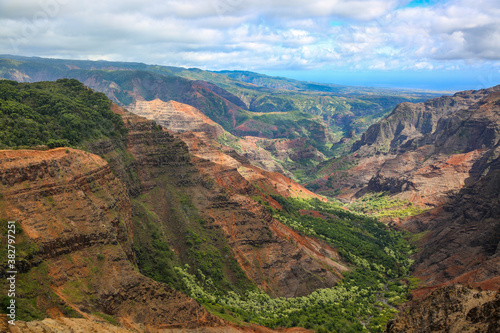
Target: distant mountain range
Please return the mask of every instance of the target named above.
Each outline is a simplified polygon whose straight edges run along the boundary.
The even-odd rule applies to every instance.
[[[102,92],[119,105],[128,107],[136,101],[160,99],[166,102],[172,100],[195,107],[220,125],[227,131],[240,137],[247,136],[269,139],[292,140],[305,137],[307,146],[314,147],[317,156],[330,157],[349,149],[353,135],[359,135],[369,126],[389,112],[399,103],[408,101],[417,102],[436,96],[436,94],[414,91],[351,87],[304,82],[283,78],[272,77],[250,72],[213,72],[196,69],[118,62],[49,59],[2,55],[0,59],[0,77],[21,82],[52,81],[61,78],[75,78],[94,90]],[[308,159],[283,160],[270,149],[271,154],[296,180],[300,180],[305,171],[312,166]],[[339,140],[348,135],[351,139]]]

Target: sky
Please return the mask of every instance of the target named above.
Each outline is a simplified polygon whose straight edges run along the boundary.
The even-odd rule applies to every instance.
[[[500,0],[231,0],[86,0],[0,0],[0,54],[9,54],[70,59],[132,61],[152,64],[200,68],[210,70],[247,70],[311,81],[355,85],[446,90],[478,89],[500,84]]]

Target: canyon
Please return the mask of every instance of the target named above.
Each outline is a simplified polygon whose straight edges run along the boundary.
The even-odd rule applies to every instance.
[[[320,187],[316,192],[327,192],[330,186],[341,190],[337,196],[341,199],[348,200],[361,197],[368,192],[387,192],[401,200],[408,200],[426,208],[436,207],[447,201],[449,195],[480,178],[486,169],[484,161],[485,156],[490,156],[498,144],[499,137],[498,124],[498,94],[500,86],[489,89],[459,93],[416,104],[402,103],[385,119],[370,127],[353,146],[350,155],[342,157],[342,161],[335,160],[323,163],[318,174],[321,178],[316,182]],[[348,167],[337,167],[342,163]]]
[[[417,213],[384,219],[390,232],[404,231],[414,246],[411,276],[418,282],[409,295],[409,302],[398,305],[399,315],[387,324],[387,332],[417,332],[458,330],[493,331],[498,325],[498,291],[500,287],[500,209],[500,86],[474,91],[467,91],[418,103],[401,103],[386,117],[370,126],[358,141],[353,133],[340,141],[353,143],[348,154],[331,159],[323,145],[334,140],[325,123],[308,120],[292,130],[307,131],[311,134],[292,136],[289,128],[267,127],[245,116],[252,104],[258,117],[280,111],[262,112],[259,100],[225,90],[214,83],[130,70],[116,86],[101,72],[83,73],[86,84],[105,92],[114,103],[104,102],[101,95],[92,96],[119,118],[107,117],[124,124],[111,135],[100,134],[72,146],[51,148],[45,145],[0,151],[0,210],[2,221],[15,220],[22,231],[16,236],[19,252],[19,294],[21,318],[16,327],[6,327],[13,332],[101,331],[106,332],[308,332],[307,328],[266,328],[247,320],[238,322],[209,302],[189,297],[182,270],[201,280],[208,276],[214,289],[227,293],[243,294],[249,290],[260,290],[272,297],[298,298],[339,286],[364,263],[329,238],[314,233],[293,221],[287,224],[280,214],[290,209],[290,202],[330,203],[322,194],[340,199],[339,210],[317,212],[314,207],[299,210],[300,215],[330,221],[348,221],[359,227],[350,209],[374,193],[417,209]],[[77,80],[58,80],[50,90],[61,86],[87,91]],[[19,81],[48,77],[48,73],[19,74]],[[405,289],[411,284],[407,277],[389,281]],[[305,187],[290,178],[313,179]],[[41,89],[28,84],[18,89]],[[373,236],[358,231],[365,239]]]
[[[225,152],[214,149],[195,149],[206,144],[189,131],[184,143],[179,136],[160,127],[154,122],[132,114],[114,104],[111,109],[121,116],[128,132],[124,141],[105,139],[90,143],[87,149],[102,156],[70,148],[57,148],[50,150],[5,150],[1,152],[1,170],[2,216],[20,222],[23,231],[17,241],[23,254],[20,295],[28,301],[20,306],[32,317],[48,315],[54,318],[63,318],[68,315],[99,322],[97,328],[114,318],[125,328],[147,331],[231,326],[208,312],[195,301],[166,285],[153,281],[137,272],[137,265],[141,266],[134,243],[141,237],[152,237],[142,232],[153,221],[162,234],[159,240],[168,243],[177,261],[186,250],[186,233],[204,230],[212,237],[212,245],[230,249],[225,255],[226,266],[237,263],[244,272],[239,278],[256,284],[275,296],[295,296],[307,294],[319,288],[333,286],[347,267],[331,259],[340,260],[338,252],[321,241],[300,235],[273,218],[252,196],[260,195],[271,198],[258,190],[259,186],[272,189],[272,193],[288,196],[317,197],[312,193],[280,174],[261,170],[233,151]],[[18,325],[36,332],[52,324],[43,321]],[[80,321],[60,319],[57,324],[70,327]],[[190,202],[184,211],[176,212],[187,196]],[[227,276],[234,283],[239,277]]]
[[[500,86],[478,91],[467,91],[417,104],[402,103],[385,119],[369,128],[362,138],[353,145],[351,154],[323,166],[324,177],[319,180],[319,194],[326,185],[342,189],[336,196],[341,200],[356,200],[372,192],[383,192],[388,196],[420,207],[425,210],[415,216],[404,216],[390,221],[394,227],[411,232],[414,236],[420,250],[414,255],[413,276],[419,278],[419,287],[411,293],[416,300],[411,302],[400,312],[400,318],[388,326],[388,332],[462,331],[466,329],[493,333],[498,326],[497,299],[500,286],[500,243],[498,206],[500,195],[499,170],[500,98]],[[481,320],[471,316],[479,311],[483,313]],[[462,285],[479,290],[456,287]],[[450,292],[451,299],[444,299]],[[483,305],[491,310],[482,310]]]

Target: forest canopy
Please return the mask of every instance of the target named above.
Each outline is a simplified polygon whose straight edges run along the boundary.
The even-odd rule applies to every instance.
[[[20,148],[34,146],[45,145],[51,148],[62,146],[78,147],[86,142],[108,137],[120,137],[125,133],[122,118],[111,111],[111,102],[105,94],[93,91],[74,79],[61,79],[53,82],[20,83],[8,80],[0,80],[0,148]]]

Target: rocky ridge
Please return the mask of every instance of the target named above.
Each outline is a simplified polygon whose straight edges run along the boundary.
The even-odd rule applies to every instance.
[[[354,146],[352,154],[341,159],[347,167],[339,170],[337,164],[324,163],[320,165],[322,179],[317,182],[320,193],[332,187],[340,190],[339,198],[346,200],[360,197],[369,192],[387,192],[396,198],[413,202],[425,208],[436,207],[448,201],[449,197],[468,184],[472,183],[484,175],[485,169],[483,161],[498,144],[500,137],[499,86],[488,89],[463,92],[417,104],[404,103],[400,105],[384,120],[372,126]]]
[[[127,106],[127,110],[135,114],[154,121],[163,127],[173,132],[180,133],[189,132],[204,133],[205,140],[209,140],[210,144],[228,152],[232,149],[238,149],[240,155],[247,158],[255,165],[269,171],[276,171],[285,174],[287,173],[280,164],[275,161],[270,153],[256,145],[249,144],[246,140],[242,140],[232,135],[197,109],[189,105],[173,101],[165,102],[159,99],[151,101],[137,101]],[[223,149],[224,144],[227,146]]]
[[[435,140],[428,140],[425,136],[439,135],[448,138],[450,133],[443,133],[446,127],[451,127],[453,123],[459,125],[456,120],[456,115],[464,111],[467,116],[472,116],[466,110],[472,108],[476,109],[475,105],[491,94],[500,90],[500,86],[487,89],[458,92],[452,96],[445,96],[429,100],[423,103],[401,103],[394,109],[392,113],[381,121],[371,126],[362,136],[360,140],[353,144],[351,152],[355,152],[359,155],[366,156],[372,155],[377,152],[387,152],[407,149],[412,146],[411,141],[413,141],[413,145],[423,145],[429,142],[435,142]],[[438,141],[435,145],[439,145]]]
[[[460,285],[453,285],[435,291],[426,298],[412,303],[411,307],[407,305],[402,309],[401,314],[396,320],[388,323],[386,332],[390,333],[445,332],[471,332],[492,333],[497,332],[500,325],[500,293],[491,291],[479,291]]]
[[[207,227],[221,228],[240,266],[249,278],[265,290],[276,296],[297,296],[307,294],[318,288],[333,286],[340,277],[339,272],[348,269],[329,258],[339,259],[338,253],[321,242],[308,237],[302,237],[272,218],[271,214],[253,198],[261,197],[275,205],[278,204],[267,195],[271,193],[297,197],[316,197],[313,193],[280,174],[267,172],[251,165],[243,158],[234,152],[226,154],[206,143],[206,133],[198,132],[187,132],[180,134],[179,138],[186,142],[187,147],[177,138],[170,145],[179,151],[176,153],[178,164],[173,167],[168,165],[175,158],[168,158],[159,163],[146,161],[164,154],[149,148],[162,146],[154,142],[164,137],[173,137],[168,132],[158,132],[151,137],[151,133],[144,129],[157,127],[152,121],[147,121],[120,108],[115,108],[116,112],[120,113],[129,127],[129,149],[137,160],[139,177],[147,192],[155,191],[158,185],[152,183],[151,179],[166,173],[174,186],[178,187],[192,199],[193,204],[206,221],[211,221]],[[158,215],[168,222],[169,218],[162,211],[162,200],[156,195],[153,201],[148,201]],[[165,147],[165,153],[174,151]],[[178,156],[185,156],[180,161]]]
[[[230,150],[234,149],[239,155],[246,158],[252,164],[262,169],[273,172],[278,172],[290,178],[294,177],[292,173],[297,167],[296,163],[303,161],[312,161],[319,162],[324,160],[325,156],[315,148],[309,144],[305,138],[293,139],[270,139],[255,137],[237,137],[228,132],[197,109],[189,105],[173,101],[165,102],[159,99],[151,101],[137,100],[126,107],[128,111],[154,121],[166,129],[177,133],[194,132],[208,144],[215,147],[224,152],[231,154]]]
[[[29,298],[36,300],[36,307],[27,303],[18,304],[20,310],[33,314],[45,312],[56,318],[69,313],[90,320],[104,321],[100,313],[114,317],[125,327],[133,329],[180,327],[221,326],[222,321],[210,314],[192,299],[174,290],[170,286],[158,283],[139,274],[134,267],[135,258],[132,249],[132,229],[130,205],[126,189],[103,159],[95,155],[74,149],[60,148],[47,151],[0,151],[1,173],[7,181],[1,185],[2,199],[2,215],[19,223],[23,230],[18,240],[18,248],[23,257],[19,258],[21,274],[18,278],[18,299]],[[29,286],[35,283],[35,290]]]
[[[136,100],[125,108],[135,114],[154,121],[165,128],[175,132],[204,132],[209,133],[211,137],[216,138],[224,133],[224,129],[209,118],[197,109],[189,105],[172,101],[165,102],[159,99],[150,101]]]

